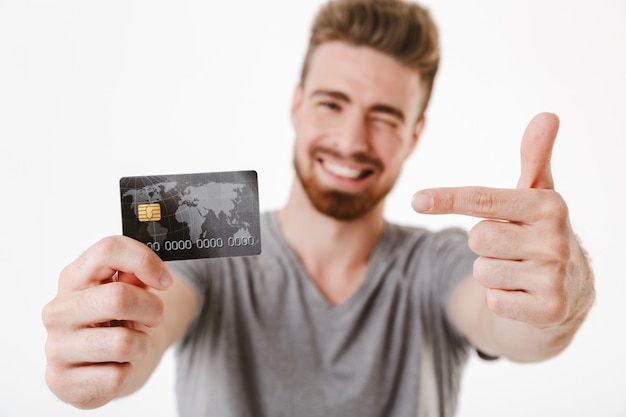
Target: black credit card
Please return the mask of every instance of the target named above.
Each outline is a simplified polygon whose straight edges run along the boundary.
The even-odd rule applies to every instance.
[[[120,188],[123,234],[146,244],[165,261],[190,259],[257,255],[261,253],[260,219],[257,171],[228,171],[222,172],[124,177],[120,179]]]

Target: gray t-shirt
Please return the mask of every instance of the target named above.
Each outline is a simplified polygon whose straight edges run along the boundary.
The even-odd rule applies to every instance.
[[[453,288],[470,274],[476,256],[467,247],[467,234],[458,228],[437,232],[386,223],[384,232],[373,253],[362,283],[349,299],[337,306],[330,304],[308,277],[280,230],[274,211],[262,215],[262,254],[254,257],[224,258],[170,262],[170,266],[176,275],[190,282],[199,297],[199,312],[177,346],[177,391],[179,416],[184,417],[229,416],[302,417],[356,416],[413,417],[453,416],[455,410],[462,369],[468,357],[469,345],[451,322],[447,305]]]

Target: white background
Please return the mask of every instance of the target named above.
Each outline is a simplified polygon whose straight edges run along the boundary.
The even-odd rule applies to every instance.
[[[170,351],[148,384],[137,394],[92,412],[78,411],[58,401],[44,385],[44,331],[40,317],[41,308],[55,295],[58,272],[101,236],[121,233],[118,182],[120,176],[246,169],[258,170],[262,210],[283,205],[290,185],[293,136],[288,118],[290,99],[303,56],[309,24],[320,0],[161,1],[0,0],[0,199],[2,285],[0,289],[0,416],[99,416],[174,415],[173,356]],[[419,189],[432,186],[478,185],[514,188],[519,172],[518,144],[527,121],[538,111],[553,111],[561,116],[561,128],[552,163],[557,188],[569,203],[572,222],[591,255],[597,277],[597,304],[567,352],[542,364],[516,365],[502,360],[488,364],[472,358],[464,376],[458,416],[626,417],[626,310],[624,188],[626,176],[626,4],[623,0],[567,1],[428,0],[428,4],[441,30],[443,59],[423,138],[387,203],[388,219],[437,229],[451,224],[470,228],[476,220],[452,216],[428,217],[411,212],[410,196]]]

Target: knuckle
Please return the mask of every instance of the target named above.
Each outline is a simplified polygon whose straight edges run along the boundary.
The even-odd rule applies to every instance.
[[[488,233],[488,220],[482,220],[475,224],[470,230],[467,239],[467,243],[470,249],[475,252],[479,252],[487,245],[489,240]]]
[[[561,238],[554,241],[551,246],[552,252],[558,261],[564,262],[570,259],[572,251],[568,240],[564,238]],[[564,273],[563,268],[562,269],[559,264],[559,274],[561,275]]]
[[[129,364],[121,364],[109,363],[89,366],[71,367],[52,365],[46,366],[45,378],[46,384],[55,395],[62,401],[84,410],[97,408],[105,404],[121,393],[127,383],[129,374],[132,368]]]
[[[471,250],[475,252],[482,246],[481,244],[483,240],[482,234],[481,232],[481,228],[479,227],[480,223],[478,223],[471,229],[468,235],[468,245]]]
[[[549,300],[544,303],[541,312],[544,319],[545,323],[558,323],[562,322],[565,318],[567,313],[567,298],[563,295],[554,295]]]
[[[109,259],[115,256],[120,251],[121,245],[119,238],[116,236],[109,236],[103,238],[95,244],[92,248],[95,256],[101,259]]]
[[[504,244],[509,245],[518,239],[512,231],[507,227],[509,223],[493,220],[483,220],[479,222],[470,230],[468,238],[468,244],[471,250],[479,254],[486,250],[495,247],[500,247]]]
[[[42,308],[41,315],[41,319],[45,328],[49,330],[57,326],[55,325],[59,322],[58,318],[59,314],[58,308],[56,306],[55,299],[47,304]]]
[[[487,288],[491,288],[496,286],[496,282],[495,275],[498,273],[494,271],[494,265],[486,258],[482,257],[478,257],[475,261],[473,265],[473,277],[482,285]]]
[[[155,319],[154,323],[157,324],[161,322],[164,318],[165,314],[165,307],[164,303],[160,298],[155,296],[155,304],[154,302],[155,313],[154,315]]]
[[[471,250],[475,252],[480,252],[482,248],[486,245],[487,241],[486,232],[485,221],[481,221],[475,225],[470,231],[468,235],[468,245]]]
[[[74,315],[69,313],[68,310],[71,306],[72,297],[62,296],[57,296],[43,307],[41,311],[41,319],[44,326],[47,331],[50,332],[61,330],[72,326]]]
[[[471,194],[469,203],[471,207],[475,207],[479,212],[486,213],[491,213],[497,205],[497,199],[493,193],[486,189],[480,189],[482,191]]]
[[[486,297],[486,302],[489,309],[496,314],[502,316],[504,315],[505,311],[503,304],[500,299],[494,291],[488,290]]]
[[[117,366],[111,366],[107,368],[107,373],[103,389],[107,392],[112,394],[117,395],[122,392],[127,380],[127,375],[125,367]]]
[[[77,394],[71,403],[78,408],[83,409],[89,409],[98,407],[116,397],[123,391],[128,379],[128,375],[127,364],[103,364],[92,370],[92,374],[89,377],[77,382]]]
[[[60,346],[59,340],[61,341],[64,339],[51,336],[49,336],[46,340],[44,348],[46,358],[48,361],[48,363],[53,363],[60,362],[61,353],[66,349]]]
[[[132,355],[136,346],[135,339],[133,336],[132,331],[124,327],[117,327],[111,336],[110,343],[110,347],[113,355],[122,361],[127,361]]]
[[[145,245],[145,249],[141,253],[141,255],[136,258],[135,263],[136,261],[135,267],[137,271],[141,271],[153,277],[158,277],[160,273],[162,262],[155,253],[146,246]]]
[[[149,337],[146,333],[139,331],[135,331],[125,327],[118,327],[117,330],[116,335],[112,337],[110,350],[117,362],[126,363],[130,363],[147,355],[150,349],[150,344]]]
[[[479,257],[474,261],[473,266],[473,275],[475,279],[482,283],[484,280],[485,275],[486,277],[486,268],[485,263],[482,257]]]
[[[546,191],[543,195],[538,204],[537,209],[540,217],[552,221],[560,223],[567,219],[569,214],[569,210],[563,198],[556,191]]]
[[[74,310],[84,312],[86,316],[103,320],[121,320],[125,319],[130,307],[133,305],[134,300],[131,289],[126,287],[129,285],[122,283],[109,283],[83,290],[77,300],[79,306]]]
[[[72,263],[65,266],[61,271],[59,275],[59,281],[61,282],[65,281],[69,279],[70,275],[72,275],[75,264],[78,263],[82,262],[81,258],[79,256],[79,259],[78,259]]]
[[[144,251],[143,252],[137,263],[139,269],[145,269],[156,268],[156,265],[154,257],[150,256],[152,252]]]
[[[45,379],[46,383],[50,390],[58,396],[61,396],[62,389],[61,382],[65,379],[61,370],[63,369],[50,363],[48,363],[46,367],[45,374]]]
[[[123,319],[124,313],[128,311],[129,307],[132,306],[135,300],[133,289],[129,284],[119,283],[112,283],[104,287],[106,293],[102,300],[105,304],[105,309],[111,313],[119,315],[116,319]],[[94,297],[100,298],[100,294],[94,294]],[[94,300],[94,302],[98,302],[98,300]]]
[[[537,254],[538,258],[543,260],[551,266],[548,270],[548,274],[551,276],[560,276],[564,274],[564,266],[570,259],[572,254],[572,250],[570,243],[566,237],[558,235],[554,235],[551,237],[544,237],[544,241],[542,245],[540,245],[541,249]]]

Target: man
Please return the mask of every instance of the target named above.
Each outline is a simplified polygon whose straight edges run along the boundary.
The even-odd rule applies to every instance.
[[[426,214],[456,213],[484,218],[468,235],[460,230],[430,231],[387,223],[383,217],[384,200],[419,139],[439,59],[436,29],[427,12],[417,5],[396,0],[338,0],[324,6],[316,18],[300,82],[294,93],[291,115],[296,137],[293,160],[296,174],[286,206],[262,217],[263,253],[257,257],[173,262],[167,266],[143,244],[120,236],[108,237],[95,244],[60,274],[58,296],[44,308],[43,319],[50,335],[46,344],[48,385],[61,399],[81,408],[95,408],[138,389],[147,379],[168,347],[177,344],[179,412],[181,416],[305,415],[310,416],[453,416],[462,368],[472,348],[484,357],[502,357],[521,362],[539,361],[557,354],[568,345],[594,301],[593,279],[586,257],[570,226],[566,204],[553,188],[549,159],[559,124],[555,115],[541,113],[531,121],[521,141],[522,173],[516,190],[469,187],[424,190],[413,195],[413,209]]]

